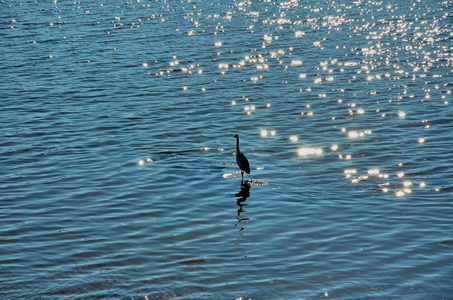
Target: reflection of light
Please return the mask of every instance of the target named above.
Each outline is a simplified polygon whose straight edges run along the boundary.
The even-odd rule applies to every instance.
[[[424,143],[425,141],[425,139],[423,138],[421,138],[417,141],[420,143]]]
[[[154,161],[152,158],[147,158],[146,160],[144,159],[139,159],[137,162],[139,166],[143,166],[146,162],[147,163]]]
[[[290,136],[289,140],[293,142],[297,142],[298,141],[298,137],[294,135],[292,136]]]
[[[390,177],[388,176],[390,175],[386,174],[379,173],[378,176],[380,178],[388,179]]]
[[[427,187],[426,186],[425,182],[421,182],[419,185],[421,186],[419,187],[425,188],[423,187]]]
[[[232,173],[225,173],[221,176],[224,178],[230,178],[234,177],[234,174]]]
[[[412,185],[412,182],[410,181],[404,181],[403,185],[405,186],[403,187],[408,187]]]
[[[301,147],[303,148],[299,148],[298,152],[299,156],[317,155],[321,155],[323,152],[322,148],[308,147]]]
[[[301,31],[295,31],[295,37],[298,38],[303,37],[301,36],[305,35],[305,32]]]
[[[406,113],[403,111],[399,111],[398,114],[399,117],[402,118],[406,117]]]
[[[357,173],[357,170],[355,169],[345,169],[344,172],[346,178],[350,178],[352,175]]]
[[[260,133],[261,137],[263,137],[263,138],[268,136],[269,135],[274,136],[276,135],[276,131],[274,130],[270,130],[270,131],[262,129]]]
[[[358,62],[345,62],[343,65],[347,67],[354,66],[358,65]]]
[[[378,175],[380,173],[379,169],[375,168],[376,169],[369,169],[367,173],[370,175]]]
[[[219,41],[214,43],[215,47],[220,47],[224,44],[223,43]]]
[[[396,192],[396,196],[399,197],[401,197],[405,195],[405,192],[401,190],[400,190]]]
[[[404,177],[405,173],[404,175],[404,172],[401,172],[397,173],[397,175],[399,178]]]
[[[362,175],[357,178],[360,180],[368,180],[369,178],[370,177],[366,175]]]
[[[264,40],[269,43],[272,41],[272,36],[265,34],[264,33],[263,38]]]
[[[248,111],[253,111],[257,108],[253,105],[249,106],[245,106],[244,109],[245,111],[250,112]]]
[[[291,63],[292,66],[301,66],[303,64],[302,60],[292,60]]]
[[[338,149],[338,145],[334,144],[333,144],[330,149],[333,151],[337,151]]]
[[[360,135],[359,134],[357,131],[351,131],[348,133],[348,137],[352,138],[356,138]]]
[[[351,131],[348,133],[348,137],[351,138],[364,137],[366,135],[370,135],[372,134],[372,130],[366,129],[368,130],[360,131],[361,132],[355,131]],[[346,131],[342,129],[342,132]]]

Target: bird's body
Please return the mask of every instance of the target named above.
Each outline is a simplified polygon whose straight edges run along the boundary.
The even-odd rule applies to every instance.
[[[250,174],[250,165],[247,158],[246,157],[241,151],[240,153],[239,144],[239,138],[238,134],[234,135],[234,136],[237,140],[236,161],[238,165],[241,170],[242,179],[243,181],[244,172],[248,174]]]

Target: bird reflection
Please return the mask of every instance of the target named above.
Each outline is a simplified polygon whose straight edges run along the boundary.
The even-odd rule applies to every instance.
[[[240,207],[237,211],[238,216],[237,218],[238,222],[246,221],[250,219],[249,218],[243,217],[241,217],[241,213],[244,212],[244,206],[249,205],[244,203],[246,200],[250,195],[250,190],[251,186],[249,182],[249,181],[244,182],[246,183],[242,182],[241,183],[240,191],[234,195],[239,198],[237,198],[237,205]],[[240,231],[244,230],[244,227],[241,227]]]

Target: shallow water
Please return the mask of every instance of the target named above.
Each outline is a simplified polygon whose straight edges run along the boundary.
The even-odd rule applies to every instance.
[[[1,0],[0,67],[1,176],[0,294],[2,298],[133,299],[196,298],[207,299],[311,299],[315,298],[356,299],[378,298],[449,299],[453,293],[452,164],[452,103],[453,18],[451,1],[332,1],[242,2],[166,1],[27,1]],[[244,185],[235,162],[235,133],[240,134],[242,151],[247,155],[252,171]]]

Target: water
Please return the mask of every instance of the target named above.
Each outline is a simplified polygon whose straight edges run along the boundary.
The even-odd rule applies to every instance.
[[[31,1],[1,0],[0,52],[1,192],[0,294],[2,298],[71,299],[111,298],[116,299],[273,299],[361,299],[374,298],[449,299],[453,293],[452,153],[452,117],[453,3],[449,1],[290,1],[284,2],[250,1]],[[234,156],[236,132],[241,136],[241,150],[248,156],[252,171],[243,186]]]

